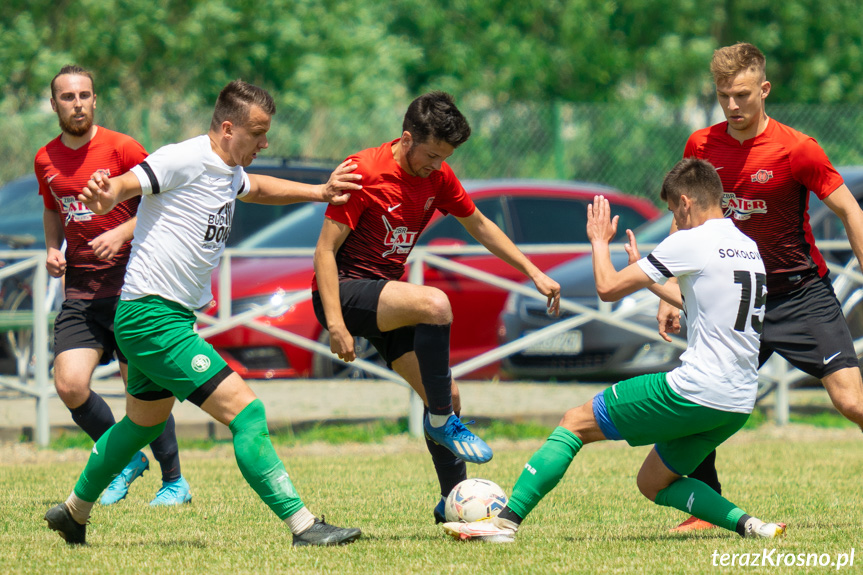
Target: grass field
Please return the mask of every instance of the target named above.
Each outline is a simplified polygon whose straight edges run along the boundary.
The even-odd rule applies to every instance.
[[[693,534],[669,534],[667,530],[685,517],[678,511],[653,505],[639,494],[633,480],[647,448],[629,448],[617,442],[588,446],[577,456],[563,481],[534,511],[511,546],[457,542],[445,537],[430,519],[436,491],[433,469],[421,442],[402,435],[360,443],[280,442],[279,451],[310,510],[336,524],[362,527],[364,536],[357,544],[338,548],[291,548],[289,531],[256,497],[236,469],[230,444],[198,449],[183,445],[183,466],[194,493],[193,503],[177,509],[151,509],[147,504],[159,486],[158,464],[133,485],[128,499],[112,507],[95,507],[86,548],[69,547],[44,525],[42,514],[67,496],[88,454],[81,449],[39,451],[32,463],[11,464],[8,456],[0,460],[0,573],[494,573],[698,573],[750,571],[753,567],[720,567],[722,555],[765,553],[780,565],[756,568],[761,572],[820,573],[836,571],[836,566],[785,566],[781,554],[812,554],[832,561],[855,548],[855,562],[841,571],[856,572],[863,563],[861,478],[863,474],[863,444],[858,430],[796,425],[778,429],[769,424],[739,433],[718,451],[721,477],[725,495],[756,516],[789,523],[788,537],[776,543],[744,539],[719,529]],[[486,466],[469,465],[469,475],[492,478],[509,493],[524,463],[543,439],[505,440],[502,431],[493,442],[496,457]]]

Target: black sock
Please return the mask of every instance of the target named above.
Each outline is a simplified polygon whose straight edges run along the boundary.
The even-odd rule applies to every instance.
[[[111,410],[103,398],[91,390],[89,395],[86,401],[78,407],[69,409],[74,422],[95,442],[111,427],[116,423],[116,421]]]
[[[721,485],[719,481],[715,463],[716,461],[716,452],[715,450],[710,453],[694,471],[687,476],[698,480],[706,484],[721,495]]]
[[[499,513],[498,517],[511,521],[517,525],[520,525],[523,520],[523,518],[518,515],[507,506]]]
[[[446,497],[456,485],[467,478],[466,465],[464,461],[454,455],[446,448],[426,438],[426,443],[428,450],[431,455],[440,486],[442,497]]]
[[[149,445],[155,458],[159,462],[162,472],[162,482],[173,482],[180,478],[181,474],[178,447],[175,431],[175,421],[172,413],[167,420],[164,431]]]
[[[746,522],[752,517],[744,513],[739,519],[735,528],[735,530],[741,537],[745,537],[746,533],[745,528]]]
[[[414,347],[427,400],[429,413],[436,415],[447,415],[453,411],[452,398],[452,380],[449,365],[450,325],[419,324],[415,326]]]

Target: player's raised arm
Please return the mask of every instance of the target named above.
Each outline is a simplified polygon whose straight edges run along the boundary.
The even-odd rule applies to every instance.
[[[82,202],[92,211],[96,214],[102,215],[107,213],[116,205],[126,200],[141,194],[141,188],[139,180],[131,171],[114,178],[110,178],[98,170],[91,177],[77,199]]]
[[[587,210],[587,234],[592,247],[593,257],[593,266],[597,292],[603,301],[616,301],[627,295],[654,283],[638,265],[632,264],[620,271],[615,270],[610,255],[609,243],[615,235],[617,230],[618,216],[611,217],[610,210],[610,205],[607,199],[601,196],[595,196],[593,204],[589,204]]]

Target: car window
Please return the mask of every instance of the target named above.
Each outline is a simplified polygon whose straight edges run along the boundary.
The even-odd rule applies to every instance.
[[[236,203],[230,234],[226,242],[226,247],[235,247],[248,237],[272,222],[280,220],[304,204],[298,203],[283,205],[265,205],[244,202],[241,200]],[[328,182],[331,170],[327,169],[259,165],[253,164],[244,169],[251,174],[261,174],[315,185]]]
[[[571,198],[510,197],[513,214],[513,219],[517,233],[518,243],[527,244],[586,243],[587,200]],[[620,216],[618,227],[619,235],[626,229],[634,229],[645,222],[646,218],[629,206],[612,205],[612,214]]]
[[[478,245],[477,241],[473,238],[455,217],[448,216],[439,218],[427,227],[420,237],[417,245],[426,245],[435,240],[453,240],[472,245]],[[476,200],[475,205],[480,212],[496,224],[512,239],[510,227],[507,223],[500,198],[496,197]]]
[[[7,249],[11,247],[26,248],[39,248],[44,247],[43,214],[44,206],[42,198],[38,193],[38,185],[35,175],[29,175],[13,181],[0,188],[0,249]]]
[[[319,236],[327,204],[323,203],[302,203],[288,215],[261,229],[240,243],[235,247],[246,248],[300,248],[315,247]],[[248,206],[244,205],[237,209],[241,209]]]

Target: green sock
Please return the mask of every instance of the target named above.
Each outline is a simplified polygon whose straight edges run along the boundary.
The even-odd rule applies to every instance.
[[[268,431],[264,406],[260,400],[256,399],[240,412],[229,425],[232,434],[236,460],[244,478],[270,509],[282,520],[302,509],[304,505],[290,479],[284,465],[278,457],[271,443]]]
[[[557,427],[549,437],[544,445],[538,450],[534,454],[526,465],[514,487],[512,495],[509,500],[508,507],[523,519],[527,516],[545,495],[553,489],[564,475],[572,460],[584,444],[575,434],[563,427]]]
[[[82,500],[88,502],[94,502],[115,477],[119,474],[130,461],[133,455],[142,448],[157,438],[165,428],[165,422],[152,427],[142,427],[132,422],[126,415],[122,420],[114,425],[105,432],[94,445],[87,464],[74,488],[74,493]]]
[[[716,525],[732,531],[736,530],[737,522],[745,513],[703,482],[690,478],[682,477],[658,493],[654,502],[659,505],[673,507]]]

